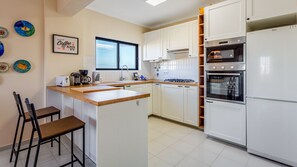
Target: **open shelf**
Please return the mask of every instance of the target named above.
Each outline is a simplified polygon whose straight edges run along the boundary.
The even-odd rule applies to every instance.
[[[203,84],[204,84],[205,75],[204,74],[204,66],[205,68],[204,61],[205,58],[204,53],[204,8],[199,8],[198,25],[199,28],[198,33],[198,37],[199,57],[198,61],[199,69],[199,83],[202,85],[199,85],[199,91],[198,102],[199,106],[198,117],[199,120],[198,125],[199,129],[204,130],[204,88],[205,88]]]

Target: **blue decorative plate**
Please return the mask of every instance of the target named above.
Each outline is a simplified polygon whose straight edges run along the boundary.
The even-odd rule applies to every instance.
[[[2,42],[0,40],[0,58],[4,53],[4,46]]]
[[[9,33],[7,29],[3,27],[0,27],[0,38],[6,38],[7,37]]]
[[[17,72],[21,73],[25,73],[29,71],[31,69],[31,65],[28,61],[24,60],[20,60],[16,61],[13,65],[13,69]]]
[[[35,29],[33,25],[29,22],[24,20],[19,20],[21,21],[17,21],[14,25],[14,28],[16,32],[20,35],[25,37],[29,37],[33,35],[35,33]]]

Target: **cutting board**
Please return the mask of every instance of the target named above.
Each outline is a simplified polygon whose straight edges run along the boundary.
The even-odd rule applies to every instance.
[[[71,88],[71,90],[83,93],[99,92],[102,91],[117,90],[122,89],[118,87],[108,86],[93,86],[91,87],[83,87],[75,88]]]

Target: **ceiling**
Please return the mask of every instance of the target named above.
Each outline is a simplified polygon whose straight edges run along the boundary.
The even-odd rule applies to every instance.
[[[142,26],[149,28],[156,28],[161,26],[190,18],[197,16],[199,7],[203,7],[211,4],[219,2],[224,0],[168,0],[161,4],[155,7],[148,4],[143,0],[96,0],[86,7],[87,8],[103,14],[117,18],[129,22]]]

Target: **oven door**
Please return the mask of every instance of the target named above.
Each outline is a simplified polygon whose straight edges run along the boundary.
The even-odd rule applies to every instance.
[[[245,72],[243,71],[231,71],[233,72],[227,71],[228,72],[224,71],[225,72],[219,71],[208,71],[206,74],[207,79],[206,80],[206,97],[208,98],[234,102],[245,103],[244,96],[245,93],[244,88],[244,84],[245,80],[244,78]]]
[[[206,55],[207,57],[206,62],[209,63],[219,63],[238,62],[244,62],[244,48],[245,44],[243,43],[240,44],[228,45],[219,46],[209,47],[206,48]]]

